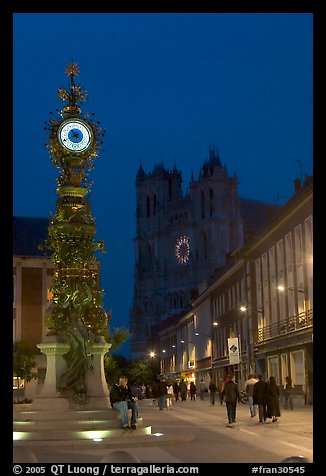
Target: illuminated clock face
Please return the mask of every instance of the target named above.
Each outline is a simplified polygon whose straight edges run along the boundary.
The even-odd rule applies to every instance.
[[[59,140],[63,147],[70,151],[75,152],[82,152],[87,150],[91,146],[92,135],[90,127],[84,122],[79,120],[68,120],[63,123],[59,129],[58,134]]]
[[[189,238],[186,236],[182,236],[177,239],[175,247],[175,253],[177,261],[182,264],[186,264],[188,262],[190,253],[190,245]]]

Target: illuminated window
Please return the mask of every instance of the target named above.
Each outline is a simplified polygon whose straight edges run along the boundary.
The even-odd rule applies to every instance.
[[[53,293],[51,288],[48,288],[47,291],[47,301],[50,302],[52,301],[53,297]]]
[[[13,379],[13,389],[17,389],[24,388],[24,379],[22,379],[19,377],[14,376]]]

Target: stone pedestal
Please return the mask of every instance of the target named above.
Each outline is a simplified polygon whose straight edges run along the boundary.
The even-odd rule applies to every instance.
[[[90,398],[88,402],[82,407],[89,408],[107,408],[110,406],[109,397],[109,393],[105,377],[104,366],[104,354],[110,349],[111,345],[105,342],[93,344],[92,348],[93,360],[93,370],[89,370],[86,375],[86,382],[87,392]]]
[[[92,345],[92,352],[93,356],[92,363],[93,369],[86,372],[86,380],[87,392],[89,399],[86,403],[82,405],[62,396],[57,390],[58,380],[66,368],[66,362],[63,356],[69,349],[69,344],[57,342],[42,343],[37,345],[41,352],[46,355],[47,361],[47,369],[44,383],[40,393],[35,399],[31,405],[31,409],[69,409],[73,410],[106,409],[109,407],[109,394],[105,378],[104,367],[104,354],[110,349],[111,344],[105,342],[104,337],[102,340]]]
[[[93,356],[92,363],[93,369],[86,372],[86,383],[88,399],[85,404],[76,403],[73,399],[62,396],[57,390],[58,380],[67,367],[64,355],[69,349],[70,345],[58,342],[40,343],[38,347],[47,357],[47,370],[44,383],[39,395],[35,398],[31,404],[24,408],[14,406],[14,440],[39,441],[64,441],[91,440],[97,438],[110,440],[127,436],[125,430],[121,429],[120,414],[111,408],[104,370],[104,355],[111,346],[104,339],[93,344],[91,351]],[[137,423],[138,428],[135,432],[139,435],[146,435],[151,433],[151,426],[143,426],[141,417]]]

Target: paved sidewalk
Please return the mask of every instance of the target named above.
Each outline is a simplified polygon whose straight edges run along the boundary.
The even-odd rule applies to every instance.
[[[278,419],[277,426],[284,431],[296,433],[298,429],[305,425],[304,433],[308,436],[312,437],[313,431],[313,406],[309,405],[298,407],[293,410],[285,409],[281,407],[281,415]],[[180,408],[196,409],[222,418],[225,417],[225,425],[227,422],[226,408],[224,402],[222,406],[218,400],[214,406],[211,405],[208,398],[203,401],[196,397],[196,401],[192,401],[188,399],[184,402],[176,402],[173,408],[175,409]],[[246,425],[251,425],[258,422],[258,409],[256,417],[251,418],[248,404],[239,403],[237,406],[237,424]],[[266,424],[270,424],[272,420],[268,419]]]
[[[98,442],[81,441],[78,448],[71,446],[70,442],[63,442],[55,450],[51,441],[43,442],[43,448],[39,444],[33,446],[34,442],[20,442],[14,446],[32,451],[37,462],[66,463],[126,462],[130,462],[177,463],[192,461],[215,461],[233,462],[232,457],[227,454],[225,448],[233,454],[232,445],[236,444],[241,451],[248,454],[248,442],[252,442],[252,455],[243,456],[247,462],[256,458],[270,458],[270,462],[280,462],[283,457],[301,453],[312,460],[313,426],[313,407],[309,406],[297,408],[292,411],[281,409],[281,416],[276,423],[258,423],[258,417],[250,418],[248,404],[237,404],[237,419],[233,429],[227,428],[226,407],[218,402],[212,407],[208,398],[202,402],[198,397],[195,401],[173,402],[172,410],[158,411],[157,401],[147,399],[139,401],[139,412],[145,424],[152,426],[152,435],[138,437],[132,434],[128,439]],[[216,441],[224,444],[224,450],[219,443],[221,454],[214,455],[219,449],[216,445]],[[270,451],[270,456],[258,455]],[[210,440],[205,442],[208,434],[212,435]],[[230,440],[229,446],[225,445]]]

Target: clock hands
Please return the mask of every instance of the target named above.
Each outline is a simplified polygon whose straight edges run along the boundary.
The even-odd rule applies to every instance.
[[[78,119],[74,120],[69,120],[64,122],[62,126],[59,130],[59,140],[61,140],[61,144],[67,149],[73,152],[79,153],[85,151],[90,147],[91,143],[91,132],[88,130],[89,126],[81,120]]]

